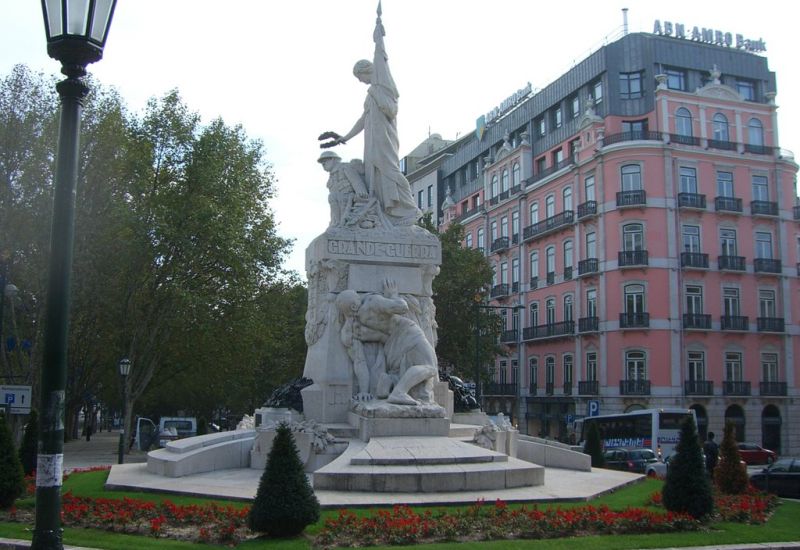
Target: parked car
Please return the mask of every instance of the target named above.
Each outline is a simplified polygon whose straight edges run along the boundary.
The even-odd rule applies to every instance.
[[[770,492],[782,497],[800,498],[800,458],[781,458],[760,472],[753,474],[750,478],[751,484],[757,488],[765,491]]]
[[[647,470],[647,466],[659,462],[659,461],[652,449],[642,448],[612,448],[605,451],[604,456],[607,469],[608,468],[637,473],[645,474]]]
[[[650,477],[666,478],[671,461],[678,455],[674,453],[670,456],[666,457],[663,461],[659,460],[653,463],[648,463],[645,468],[645,474]],[[702,453],[702,463],[705,468],[705,453]]]
[[[739,443],[738,447],[742,460],[747,464],[772,464],[777,458],[776,453],[772,451],[755,444],[745,443]]]

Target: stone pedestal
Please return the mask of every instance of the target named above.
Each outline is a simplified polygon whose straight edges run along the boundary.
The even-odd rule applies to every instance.
[[[390,404],[383,400],[377,400],[370,402],[356,404],[349,414],[348,422],[357,429],[359,439],[366,442],[375,437],[408,436],[436,436],[445,437],[449,435],[450,421],[444,408],[436,404],[430,405],[411,406]]]

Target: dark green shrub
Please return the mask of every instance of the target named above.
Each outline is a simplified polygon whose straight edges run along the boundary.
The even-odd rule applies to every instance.
[[[587,428],[586,439],[584,445],[583,453],[591,456],[591,466],[597,468],[605,466],[605,461],[603,453],[602,444],[598,428],[596,422],[590,422]]]
[[[317,522],[320,516],[320,506],[304,472],[290,428],[287,424],[281,423],[277,428],[272,448],[269,452],[265,469],[261,477],[257,493],[248,518],[248,525],[251,530],[264,533],[271,537],[281,537],[299,535],[307,525]]]
[[[5,509],[11,507],[19,496],[23,493],[24,487],[24,477],[17,451],[14,446],[11,432],[7,424],[5,415],[0,412],[0,509]]]
[[[714,482],[719,491],[723,493],[732,495],[741,494],[745,492],[749,483],[749,478],[747,472],[746,466],[741,462],[741,458],[735,438],[735,429],[733,424],[729,422],[725,425],[723,438],[720,447],[720,459],[714,471]]]
[[[198,419],[196,435],[204,435],[209,434],[208,423],[204,416]]]
[[[32,409],[27,423],[25,427],[22,441],[19,450],[19,458],[25,475],[30,475],[36,470],[37,464],[38,432],[38,416],[36,410]]]
[[[671,456],[667,475],[663,490],[663,504],[667,510],[675,512],[685,512],[698,519],[709,515],[713,510],[714,503],[711,485],[706,473],[704,460],[694,420],[690,417],[682,424],[679,442],[676,447],[676,452]]]

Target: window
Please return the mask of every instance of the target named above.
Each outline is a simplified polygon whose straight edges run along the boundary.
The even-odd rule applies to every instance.
[[[682,136],[693,137],[693,126],[691,113],[688,109],[681,107],[676,112],[675,118],[676,122],[676,133]]]
[[[585,238],[586,242],[585,258],[588,259],[597,258],[596,235],[595,231],[587,233]]]
[[[513,211],[512,214],[512,236],[518,236],[519,234],[520,228],[519,211]]]
[[[727,119],[724,115],[720,113],[716,113],[713,117],[713,139],[719,141],[729,141],[729,134],[728,123]]]
[[[546,169],[546,157],[541,157],[536,160],[536,170],[537,174],[542,174]]]
[[[739,382],[743,380],[742,354],[738,352],[725,352],[725,380],[731,382]]]
[[[555,108],[553,112],[553,123],[555,128],[559,128],[561,127],[563,122],[562,113],[562,109],[559,105],[559,107]]]
[[[563,311],[564,315],[563,317],[564,321],[573,321],[573,300],[572,295],[566,295],[563,300]]]
[[[642,224],[636,223],[626,224],[623,228],[623,251],[639,251],[644,250],[643,239],[643,228]]]
[[[433,186],[429,185],[427,189],[427,205],[429,208],[433,207]]]
[[[501,192],[505,192],[509,190],[509,174],[508,169],[504,169],[502,172],[501,183]]]
[[[624,287],[625,307],[625,314],[637,314],[645,312],[645,293],[644,286],[640,284],[629,284]]]
[[[538,202],[533,202],[530,207],[530,217],[529,221],[531,225],[538,223],[539,219],[539,207]]]
[[[603,92],[602,81],[597,81],[593,86],[593,95],[592,95],[595,104],[600,104],[603,100]]]
[[[698,191],[696,169],[688,167],[681,167],[679,171],[680,177],[680,188],[682,193],[688,193],[697,194]]]
[[[529,307],[530,313],[530,326],[538,326],[539,322],[539,306],[538,302],[532,302]]]
[[[554,378],[555,358],[552,356],[548,356],[546,359],[546,384],[550,385],[554,384]]]
[[[485,231],[482,227],[477,230],[477,248],[484,250],[485,248]]]
[[[703,314],[703,290],[701,286],[696,286],[692,285],[686,287],[686,312],[690,315],[699,315]]]
[[[701,351],[688,351],[688,381],[705,381],[705,354]]]
[[[417,206],[420,210],[423,208],[423,204],[424,190],[419,190],[417,196]]]
[[[586,313],[587,317],[597,317],[597,289],[588,289],[586,292]]]
[[[567,187],[562,191],[563,207],[563,211],[573,211],[572,191],[571,187]]]
[[[769,201],[769,197],[768,182],[767,177],[763,176],[754,175],[752,178],[752,193],[754,201]]]
[[[748,130],[749,144],[759,146],[764,146],[764,135],[763,126],[760,120],[756,118],[750,118],[748,125]]]
[[[512,284],[518,284],[520,279],[520,266],[518,258],[512,258]],[[516,314],[516,309],[515,312]]]
[[[511,360],[511,383],[516,387],[518,382],[519,374],[519,364],[518,360]],[[516,323],[513,323],[513,330],[518,330],[518,321]],[[515,315],[518,320],[518,312],[515,312]]]
[[[640,351],[628,351],[625,353],[626,375],[626,379],[635,381],[639,379],[643,381],[647,379],[646,364],[646,356],[644,352]]]
[[[470,232],[466,234],[465,240],[465,244],[466,248],[472,248],[473,246],[473,236],[472,232]]]
[[[775,353],[761,353],[761,360],[762,382],[778,382],[778,355]]]
[[[521,185],[521,174],[520,167],[519,163],[514,163],[512,170],[512,186],[516,188]]]
[[[776,313],[775,290],[759,290],[759,317],[776,318]]]
[[[640,72],[635,72],[631,73],[620,73],[620,99],[636,99],[642,97],[642,76]]]
[[[545,136],[546,132],[546,125],[544,117],[541,117],[537,119],[535,123],[537,130],[539,136]]]
[[[563,363],[563,380],[565,385],[572,385],[573,379],[573,366],[574,362],[572,354],[565,354],[562,359]]]
[[[509,235],[508,231],[509,229],[508,221],[508,217],[504,215],[501,219],[500,230],[500,237],[508,237]]]
[[[717,183],[718,195],[721,197],[733,198],[734,196],[733,173],[728,172],[717,171]]]
[[[737,256],[737,240],[736,231],[733,229],[722,228],[720,231],[720,236],[721,254],[724,256]]]
[[[490,224],[490,237],[493,244],[498,237],[498,229],[497,222],[496,220],[492,220]]]
[[[563,243],[563,251],[564,259],[563,257],[564,266],[565,270],[573,268],[573,244],[572,240],[568,240]]]
[[[742,80],[737,80],[736,84],[737,90],[744,100],[749,101],[755,101],[755,86],[752,81]]]
[[[731,287],[723,287],[723,312],[726,317],[736,316],[740,316],[740,306],[739,289]]]
[[[572,118],[578,117],[580,113],[580,100],[578,95],[574,95],[571,100],[571,112]]]
[[[584,181],[585,201],[595,201],[595,180],[594,176],[587,176]]]
[[[665,71],[667,78],[667,88],[673,90],[686,91],[686,75],[685,71],[678,69],[668,69]]]
[[[550,298],[546,300],[546,324],[550,325],[554,324],[556,319],[555,312],[555,298]]]
[[[626,165],[621,168],[622,191],[633,191],[642,189],[641,168],[639,165]]]
[[[585,377],[587,381],[597,381],[597,353],[593,351],[586,353],[586,375]]]
[[[700,240],[700,227],[693,225],[682,225],[683,252],[698,253],[701,251]]]
[[[553,152],[553,166],[559,166],[563,161],[563,149],[560,148]]]
[[[551,246],[546,249],[546,267],[548,275],[555,272],[555,247]]]
[[[508,262],[502,262],[500,266],[500,284],[508,284]],[[505,309],[501,311],[504,313],[507,311]]]
[[[641,120],[631,121],[622,121],[622,132],[624,133],[631,134],[632,139],[639,139],[644,137],[644,133],[648,131],[648,124],[646,119]]]
[[[539,255],[538,251],[533,251],[530,255],[530,278],[539,277]]]
[[[507,365],[507,361],[500,361],[498,372],[498,376],[497,381],[500,384],[506,384],[507,375],[506,371]]]
[[[549,195],[546,199],[546,218],[552,218],[555,214],[555,199],[553,195]]]
[[[490,193],[491,197],[496,197],[498,194],[498,179],[496,174],[492,176],[491,181]]]
[[[530,385],[536,385],[538,382],[538,357],[530,357],[529,360],[529,381]]]
[[[772,237],[771,233],[765,232],[756,232],[756,258],[761,259],[773,259],[772,250]]]

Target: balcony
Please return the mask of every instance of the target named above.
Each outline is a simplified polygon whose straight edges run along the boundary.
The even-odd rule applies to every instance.
[[[690,268],[707,269],[709,266],[708,254],[704,253],[688,252],[681,252],[681,266]]]
[[[670,134],[670,142],[679,144],[695,146],[700,146],[700,141],[699,137],[682,135],[680,134]]]
[[[483,395],[485,396],[489,395],[494,396],[516,396],[516,384],[512,383],[485,383],[483,389]]]
[[[550,217],[540,222],[528,226],[523,229],[523,240],[526,241],[540,237],[544,235],[558,230],[573,223],[574,219],[574,211],[568,210]]]
[[[489,199],[489,204],[490,206],[494,206],[498,204],[499,202],[499,198],[498,196],[494,196]]]
[[[751,201],[750,205],[751,211],[751,215],[758,216],[779,216],[778,206],[777,202],[767,201]]]
[[[742,203],[742,199],[738,198],[730,197],[719,196],[715,198],[715,210],[718,211],[734,212],[739,213],[743,212]]]
[[[546,275],[546,282],[548,286],[554,284],[555,282],[555,272],[548,272]]]
[[[494,286],[491,291],[491,298],[495,298],[508,296],[510,289],[508,283],[499,284]]]
[[[569,157],[554,165],[541,170],[536,174],[528,179],[526,183],[526,187],[532,185],[536,182],[541,180],[553,174],[570,165],[574,164],[574,160],[572,154]]]
[[[536,277],[531,277],[529,283],[530,290],[534,290],[538,288],[539,283],[539,279],[537,275]]]
[[[493,241],[492,246],[491,244],[490,250],[492,253],[499,252],[503,251],[509,248],[509,237],[499,237]]]
[[[782,271],[782,264],[780,259],[755,258],[753,264],[754,272],[759,273],[763,273],[780,274]]]
[[[520,290],[520,283],[518,282],[512,282],[511,285],[511,293],[514,294],[518,293]]]
[[[619,325],[620,329],[639,328],[649,328],[649,313],[643,312],[633,312],[631,313],[620,313],[619,320]]]
[[[546,382],[545,387],[545,395],[552,396],[554,393],[554,383],[552,382]]]
[[[784,318],[772,317],[757,317],[757,330],[760,332],[770,332],[781,333],[785,332],[785,322]]]
[[[688,396],[693,395],[700,395],[709,396],[713,395],[713,381],[697,380],[684,381],[684,394]]]
[[[646,205],[646,192],[643,190],[634,190],[632,191],[622,191],[616,193],[616,204],[618,208],[641,206]]]
[[[683,329],[707,330],[711,329],[711,314],[683,314]]]
[[[564,321],[559,322],[523,328],[523,340],[527,341],[554,338],[568,337],[574,335],[575,325],[574,321]]]
[[[620,395],[650,395],[651,391],[651,384],[649,380],[620,380]]]
[[[579,333],[594,332],[599,332],[599,317],[594,316],[579,318],[578,323],[578,329]]]
[[[730,396],[747,396],[751,395],[751,383],[748,381],[723,381],[723,395]]]
[[[648,250],[633,250],[631,251],[620,251],[618,254],[618,267],[630,267],[647,266],[649,262]]]
[[[603,144],[605,146],[611,145],[617,143],[631,141],[640,141],[644,140],[651,141],[659,141],[662,139],[660,133],[655,131],[635,130],[616,134],[612,134],[604,137]]]
[[[573,277],[573,267],[569,266],[564,268],[563,279],[564,281],[571,280]]]
[[[500,339],[501,343],[508,344],[517,343],[518,339],[518,330],[513,329],[511,330],[506,330],[501,332]]]
[[[573,383],[571,382],[564,382],[563,387],[563,394],[566,395],[572,395],[573,391]]]
[[[538,385],[537,383],[533,383],[529,385],[528,391],[530,396],[536,396],[538,392]]]
[[[599,262],[597,258],[590,258],[583,260],[578,261],[578,276],[580,277],[592,274],[595,274],[599,272]]]
[[[735,151],[737,148],[737,143],[724,140],[708,139],[708,147],[715,149]]]
[[[744,144],[745,152],[753,154],[768,155],[772,155],[776,149],[769,146],[749,144]]]
[[[577,216],[579,220],[588,217],[597,215],[597,201],[591,200],[578,205],[577,210]]]
[[[745,257],[741,256],[722,255],[718,257],[718,269],[728,271],[746,271],[746,261]]]
[[[725,315],[721,317],[721,330],[738,331],[749,331],[749,320],[747,316],[729,315]]]
[[[578,395],[599,395],[599,382],[595,380],[589,381],[578,381]]]
[[[457,216],[454,221],[460,223],[461,223],[475,215],[481,213],[485,212],[484,206],[479,206],[468,210],[464,211],[461,215]]]
[[[510,190],[510,193],[512,196],[517,194],[521,192],[521,185],[515,185],[517,186],[512,186]]]
[[[498,197],[499,201],[503,201],[508,199],[510,195],[509,191],[507,190],[502,192],[498,195]]]
[[[796,220],[800,220],[800,205],[797,205],[793,206],[793,219]]]
[[[787,382],[765,382],[761,381],[759,385],[760,393],[763,396],[787,396]]]
[[[683,208],[706,209],[706,195],[694,193],[678,193],[678,206]]]

